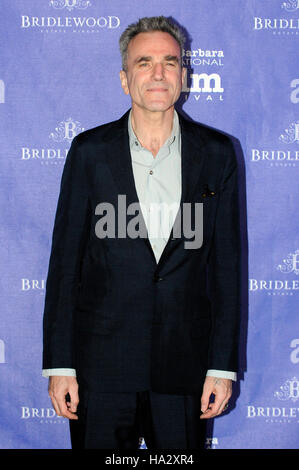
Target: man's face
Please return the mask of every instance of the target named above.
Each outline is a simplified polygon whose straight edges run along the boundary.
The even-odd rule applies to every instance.
[[[164,32],[154,31],[155,32],[140,33],[131,40],[128,47],[127,62],[127,72],[121,71],[120,76],[122,87],[126,94],[130,94],[133,106],[135,105],[145,110],[154,112],[165,111],[174,105],[180,95],[186,70],[181,68],[180,55],[180,47],[176,40],[169,34]]]

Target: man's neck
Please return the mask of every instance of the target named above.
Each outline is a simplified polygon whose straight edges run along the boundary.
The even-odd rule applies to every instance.
[[[173,125],[174,111],[174,107],[169,108],[166,112],[149,112],[135,106],[132,106],[131,121],[132,127],[141,145],[150,151],[153,155],[155,157],[160,149],[171,134]]]

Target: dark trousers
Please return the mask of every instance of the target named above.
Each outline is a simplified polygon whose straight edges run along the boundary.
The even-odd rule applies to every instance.
[[[103,393],[91,394],[88,399],[80,402],[78,413],[79,419],[70,421],[71,440],[73,449],[138,449],[141,437],[143,436],[147,449],[203,449],[205,440],[206,420],[200,420],[200,395],[189,396],[160,394],[148,391],[134,393]]]

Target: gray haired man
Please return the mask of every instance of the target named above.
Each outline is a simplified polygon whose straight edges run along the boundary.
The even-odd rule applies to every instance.
[[[55,222],[47,285],[44,319],[44,376],[49,376],[49,393],[57,414],[70,419],[72,448],[108,448],[137,449],[140,437],[144,437],[147,447],[159,449],[203,448],[206,419],[220,415],[227,408],[237,370],[239,314],[239,270],[240,248],[236,158],[231,140],[223,134],[206,126],[188,121],[176,111],[174,106],[180,95],[186,72],[181,61],[184,37],[180,29],[165,17],[141,18],[122,33],[120,40],[122,63],[120,79],[124,93],[131,97],[131,109],[119,120],[84,132],[75,138],[65,164]],[[127,236],[99,238],[94,234],[99,215],[95,209],[100,202],[117,205],[119,194],[126,195],[127,204],[140,203],[144,211],[140,221],[148,235],[142,239]],[[155,219],[155,231],[147,216],[152,204],[177,205],[181,210],[185,203],[193,207],[199,203],[203,204],[203,243],[191,250],[186,245],[186,235],[174,236],[174,226]]]

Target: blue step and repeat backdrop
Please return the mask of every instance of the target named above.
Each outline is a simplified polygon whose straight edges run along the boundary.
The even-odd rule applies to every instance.
[[[298,190],[299,148],[299,72],[298,68],[299,0],[153,0],[146,2],[139,0],[52,0],[0,0],[0,116],[1,165],[0,226],[1,234],[0,255],[1,317],[0,330],[0,449],[69,449],[70,444],[67,420],[56,416],[48,396],[46,379],[41,376],[42,334],[42,318],[51,238],[61,176],[66,155],[74,136],[84,130],[118,118],[130,107],[129,98],[123,94],[119,81],[120,59],[117,40],[126,26],[143,16],[163,15],[172,17],[189,32],[183,58],[188,74],[179,105],[186,115],[237,137],[243,149],[242,159],[240,154],[240,197],[242,205],[245,286],[244,290],[240,356],[242,369],[235,387],[231,410],[210,423],[206,446],[211,449],[298,449],[299,437],[299,329],[298,309],[299,287]]]

